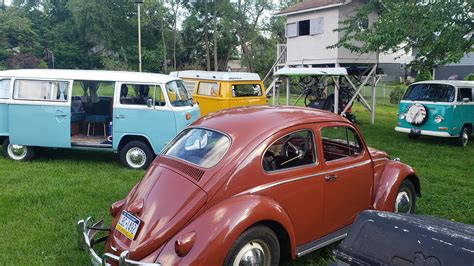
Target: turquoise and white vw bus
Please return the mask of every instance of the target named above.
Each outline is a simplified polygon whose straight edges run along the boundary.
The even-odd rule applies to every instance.
[[[20,161],[32,159],[36,147],[96,149],[118,152],[122,163],[129,168],[147,168],[157,153],[180,131],[199,117],[200,113],[198,105],[194,104],[182,80],[168,75],[128,72],[80,70],[9,70],[0,72],[0,143],[3,143],[3,153],[6,158]]]
[[[474,117],[474,81],[457,81],[453,80],[437,81],[425,81],[415,83],[409,86],[399,105],[398,122],[395,130],[399,132],[408,133],[408,137],[417,138],[422,135],[441,137],[456,138],[457,144],[464,147],[468,144],[469,135],[473,133]]]

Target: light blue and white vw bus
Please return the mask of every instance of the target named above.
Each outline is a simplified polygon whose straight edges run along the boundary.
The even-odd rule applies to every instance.
[[[417,138],[421,135],[456,138],[457,144],[464,147],[468,144],[469,135],[473,133],[474,117],[474,81],[457,81],[453,80],[441,81],[435,81],[427,81],[415,83],[409,86],[399,106],[398,121],[395,131],[408,133],[410,137]]]
[[[157,153],[181,130],[199,117],[199,108],[192,100],[182,80],[171,76],[158,74],[108,71],[71,70],[8,70],[0,72],[0,143],[3,143],[3,153],[6,158],[22,161],[33,158],[35,147],[98,149],[119,152],[121,163],[131,168],[147,168]]]

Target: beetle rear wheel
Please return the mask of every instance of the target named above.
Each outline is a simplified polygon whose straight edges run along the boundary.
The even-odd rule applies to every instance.
[[[147,169],[153,159],[153,153],[150,147],[145,143],[141,141],[131,141],[126,144],[120,151],[120,159],[122,164],[127,167],[134,169]]]
[[[413,213],[415,212],[416,204],[416,194],[414,185],[410,180],[406,179],[401,183],[401,184],[399,188],[395,199],[394,206],[394,211],[398,213]]]
[[[254,226],[242,233],[232,246],[224,262],[224,265],[231,265],[235,266],[244,265],[258,265],[263,266],[278,265],[280,257],[280,248],[278,239],[274,232],[270,228],[263,226]]]
[[[8,138],[4,140],[3,145],[3,156],[6,158],[16,161],[27,161],[33,158],[34,154],[34,150],[33,147],[28,146],[11,144]]]

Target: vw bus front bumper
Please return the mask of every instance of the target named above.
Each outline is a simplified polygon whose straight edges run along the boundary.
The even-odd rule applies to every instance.
[[[437,137],[456,137],[458,136],[453,136],[447,132],[443,132],[427,130],[420,130],[420,135],[432,136]],[[395,131],[405,133],[411,133],[411,129],[410,128],[398,127],[398,125],[395,129]]]
[[[101,242],[105,240],[105,238],[101,238],[97,240],[94,240],[95,235],[99,232],[102,231],[103,221],[101,221],[94,223],[94,219],[91,217],[87,217],[86,219],[82,219],[77,222],[78,242],[79,248],[84,249],[91,261],[92,265],[112,265],[108,262],[114,262],[120,266],[160,266],[160,263],[146,263],[132,260],[128,259],[128,251],[124,251],[118,256],[110,253],[106,253],[101,257],[97,254],[93,248],[93,244]]]

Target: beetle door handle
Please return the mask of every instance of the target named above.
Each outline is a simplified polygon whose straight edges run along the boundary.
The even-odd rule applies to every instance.
[[[115,118],[118,119],[123,119],[126,117],[123,115],[116,115]]]
[[[66,114],[56,114],[57,117],[65,117],[68,115]]]
[[[329,176],[325,176],[325,180],[328,181],[335,181],[333,180],[337,179],[337,175],[327,175]]]

